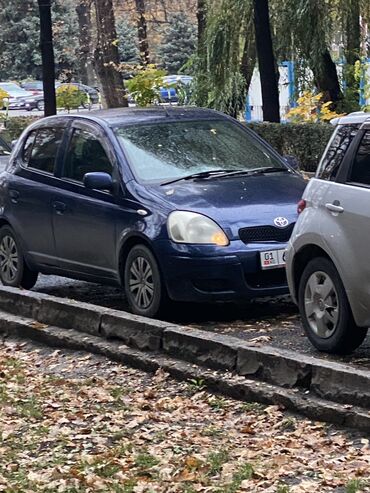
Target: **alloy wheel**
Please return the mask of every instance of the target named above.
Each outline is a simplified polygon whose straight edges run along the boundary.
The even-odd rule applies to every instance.
[[[310,276],[305,287],[304,302],[304,307],[306,316],[311,329],[318,337],[326,339],[330,337],[334,333],[337,326],[339,313],[338,296],[336,289],[332,280],[328,274],[322,271],[317,271]]]
[[[137,256],[133,261],[130,268],[129,281],[129,288],[137,306],[141,309],[147,309],[152,303],[154,295],[154,289],[153,272],[150,264],[147,259],[141,256]]]
[[[1,275],[4,281],[8,283],[13,282],[16,277],[18,273],[18,267],[19,261],[18,252],[16,244],[14,240],[11,236],[6,235],[3,238],[0,245],[0,265]]]

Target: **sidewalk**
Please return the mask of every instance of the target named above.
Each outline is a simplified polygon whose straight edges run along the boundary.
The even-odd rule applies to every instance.
[[[331,425],[306,420],[287,413],[275,406],[266,406],[219,397],[204,391],[200,380],[177,383],[160,370],[153,376],[87,353],[52,349],[32,343],[10,339],[0,344],[0,492],[53,492],[186,493],[203,492],[226,493],[249,492],[281,493],[328,492],[345,493],[370,491],[370,455],[369,440],[362,433],[344,432]]]

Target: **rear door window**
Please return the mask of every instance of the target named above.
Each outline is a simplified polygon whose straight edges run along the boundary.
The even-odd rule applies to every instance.
[[[339,169],[345,155],[350,145],[357,133],[360,125],[339,125],[333,134],[327,148],[319,165],[318,171],[316,176],[321,179],[335,181]]]
[[[54,171],[58,150],[62,140],[64,132],[64,128],[42,128],[35,131],[35,136],[32,131],[27,139],[23,148],[23,160],[27,167],[53,175]]]
[[[370,130],[367,130],[364,134],[362,138],[354,158],[349,176],[348,181],[368,186],[370,186]]]

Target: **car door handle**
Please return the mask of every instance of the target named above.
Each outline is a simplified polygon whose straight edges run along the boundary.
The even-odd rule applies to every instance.
[[[57,214],[61,214],[60,215],[64,213],[66,209],[66,204],[62,202],[56,201],[57,202],[53,202],[53,207]]]
[[[337,203],[326,203],[325,206],[330,212],[338,213],[342,213],[344,212],[344,208],[338,204],[340,204],[339,202]]]
[[[20,193],[16,190],[10,190],[9,193],[10,198],[12,203],[16,204],[17,203],[20,196]]]

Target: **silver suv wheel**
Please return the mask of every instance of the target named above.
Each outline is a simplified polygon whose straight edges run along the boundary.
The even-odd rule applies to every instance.
[[[354,319],[342,281],[333,263],[326,257],[316,257],[308,262],[299,280],[298,299],[300,312],[304,329],[311,343],[319,350],[334,353],[348,354],[358,347],[366,336],[367,328],[357,327]]]
[[[327,338],[332,335],[336,328],[338,320],[338,295],[333,282],[329,275],[322,271],[316,271],[308,279],[305,289],[304,300],[304,306],[307,319],[314,333],[323,338]]]

